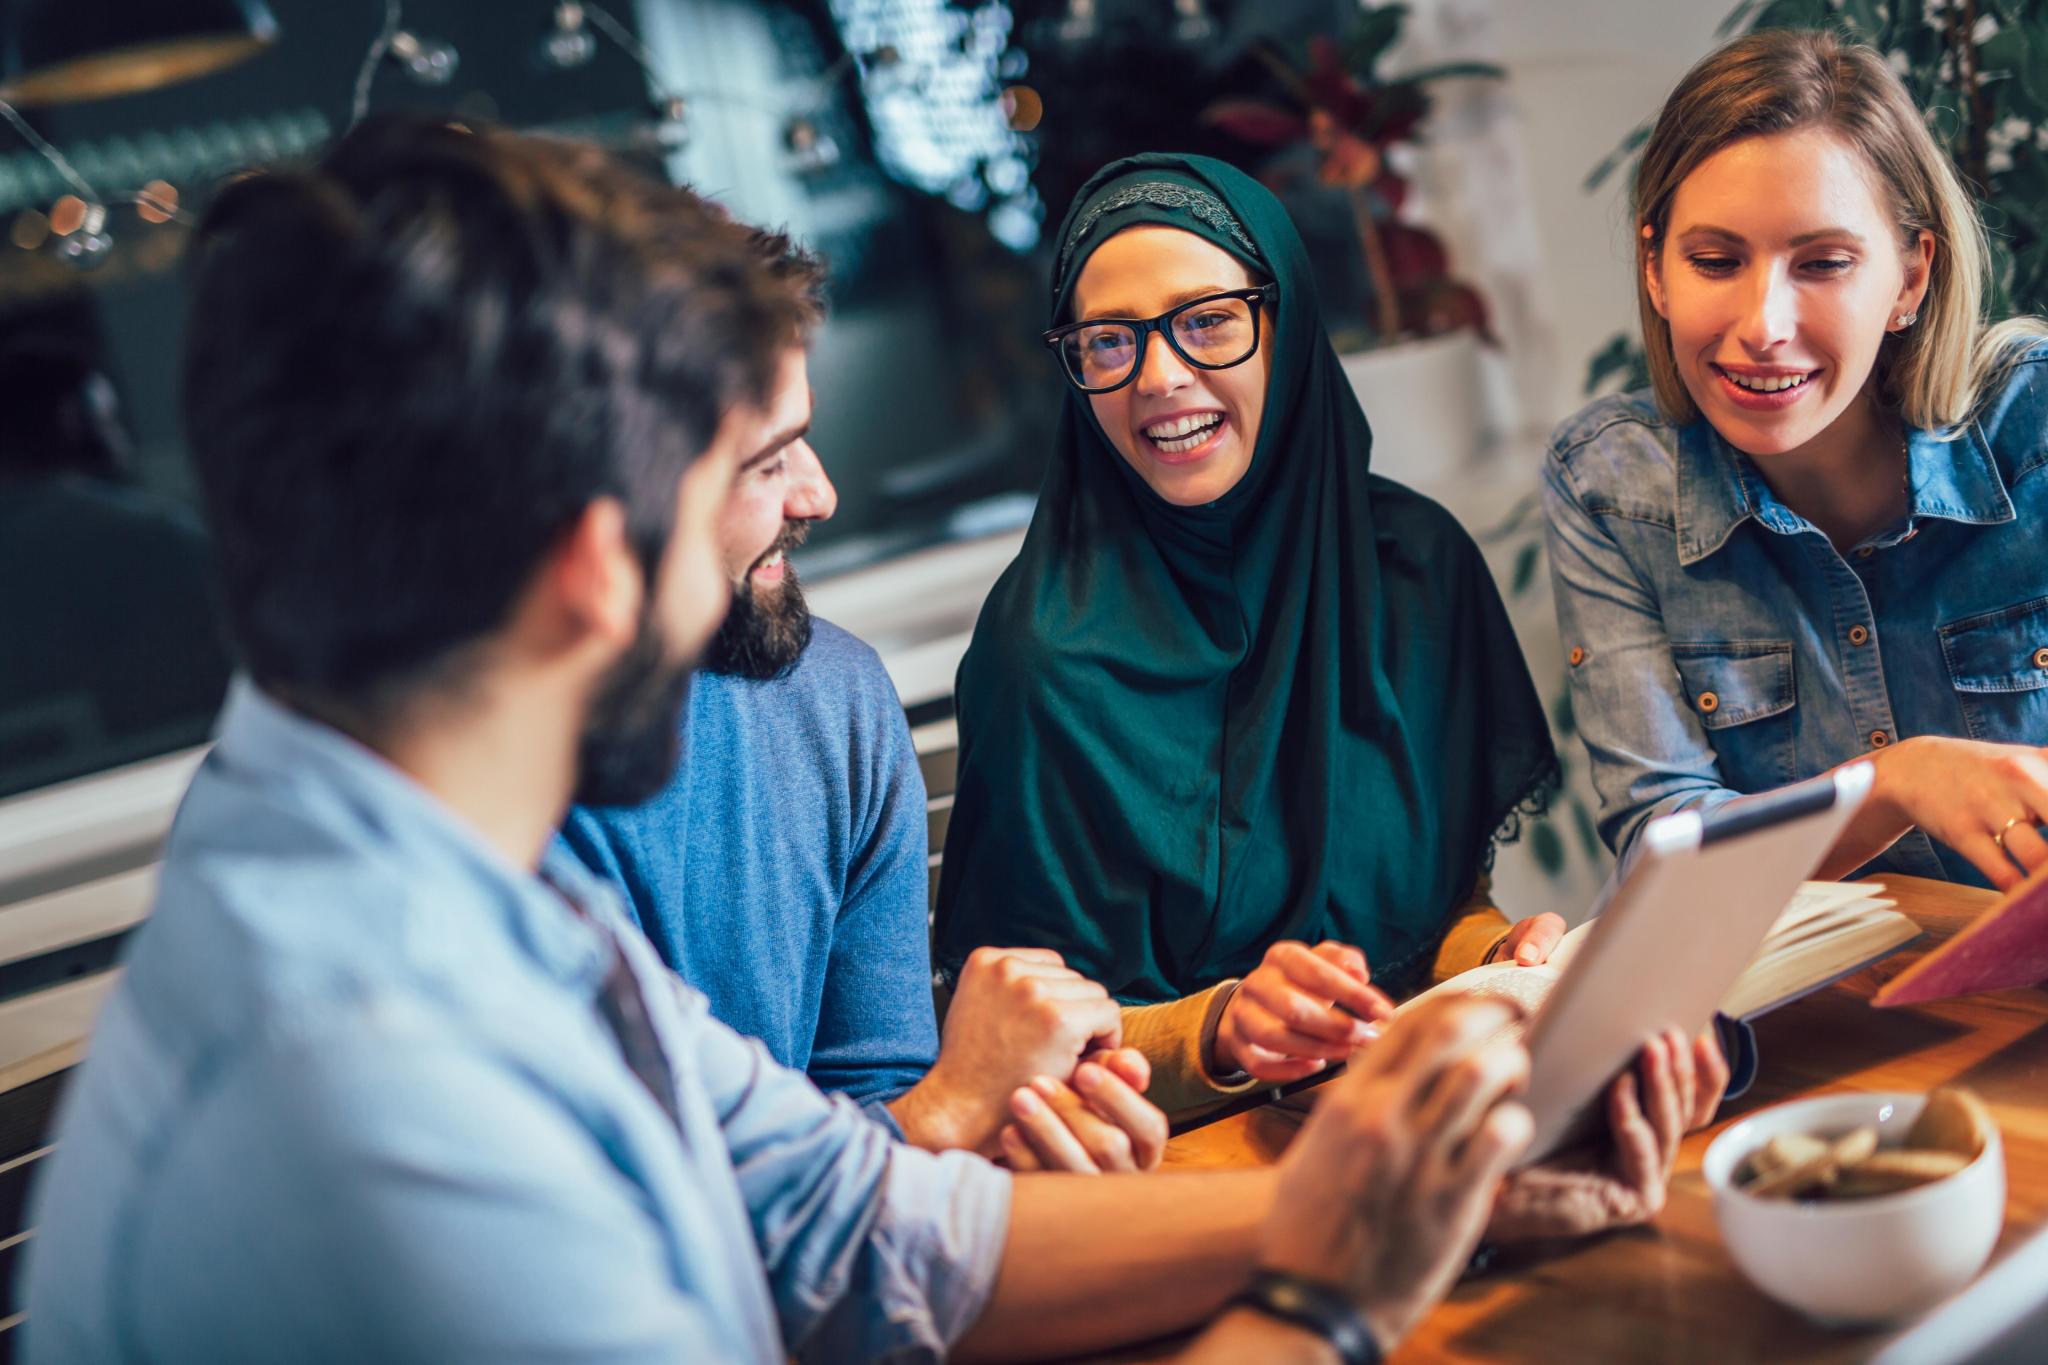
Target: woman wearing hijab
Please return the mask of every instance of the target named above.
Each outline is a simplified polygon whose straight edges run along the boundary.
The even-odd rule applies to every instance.
[[[1490,902],[1485,874],[1494,842],[1548,796],[1557,768],[1542,710],[1488,569],[1468,535],[1436,504],[1367,471],[1372,436],[1320,321],[1306,250],[1277,199],[1241,172],[1206,158],[1151,154],[1112,163],[1084,186],[1060,233],[1048,341],[1067,376],[1055,451],[1023,549],[990,594],[958,676],[959,779],[937,911],[937,961],[949,973],[978,945],[1048,946],[1129,1004],[1125,1039],[1154,1058],[1154,1100],[1176,1110],[1253,1086],[1307,1075],[1346,1055],[1397,997],[1494,955],[1541,962],[1563,925],[1551,915],[1512,928]]]

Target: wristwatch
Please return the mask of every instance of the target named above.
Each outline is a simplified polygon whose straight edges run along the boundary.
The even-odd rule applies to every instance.
[[[1380,1345],[1361,1314],[1346,1297],[1327,1284],[1283,1271],[1262,1270],[1232,1299],[1230,1304],[1244,1306],[1317,1334],[1329,1342],[1345,1365],[1379,1365],[1383,1358]]]

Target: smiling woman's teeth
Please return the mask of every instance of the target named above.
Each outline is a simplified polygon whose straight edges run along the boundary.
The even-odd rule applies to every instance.
[[[1770,393],[1790,389],[1803,384],[1811,377],[1811,373],[1765,377],[1753,377],[1740,375],[1723,370],[1724,375],[1740,387],[1762,393]]]
[[[1163,451],[1170,453],[1182,453],[1195,449],[1207,439],[1222,420],[1220,415],[1211,413],[1188,416],[1154,424],[1145,428],[1143,433]]]

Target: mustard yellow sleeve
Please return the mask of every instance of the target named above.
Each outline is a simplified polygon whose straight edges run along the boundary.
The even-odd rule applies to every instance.
[[[1170,1116],[1186,1113],[1253,1090],[1262,1084],[1247,1075],[1221,1079],[1210,1076],[1204,1064],[1223,1011],[1239,981],[1233,978],[1201,992],[1172,1001],[1146,1006],[1125,1006],[1122,1011],[1123,1044],[1144,1054],[1153,1074],[1146,1098]]]
[[[1482,873],[1477,878],[1472,892],[1455,913],[1455,918],[1441,945],[1432,970],[1432,984],[1438,984],[1466,970],[1481,965],[1489,953],[1503,941],[1513,926],[1493,901],[1489,876]]]

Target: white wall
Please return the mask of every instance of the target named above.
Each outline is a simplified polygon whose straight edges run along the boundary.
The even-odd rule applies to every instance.
[[[1558,355],[1550,423],[1577,409],[1586,359],[1617,330],[1633,324],[1634,306],[1628,254],[1624,176],[1614,176],[1594,195],[1581,189],[1586,175],[1637,124],[1654,113],[1678,78],[1714,45],[1714,33],[1733,0],[1685,3],[1680,0],[1498,0],[1499,61],[1509,72],[1508,89],[1527,167],[1542,260],[1541,303]]]

